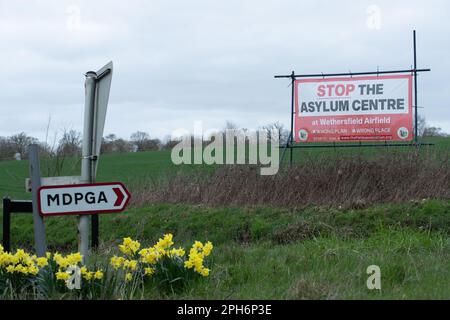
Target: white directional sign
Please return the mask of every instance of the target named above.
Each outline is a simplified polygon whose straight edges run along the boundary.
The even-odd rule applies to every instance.
[[[112,61],[96,72],[97,76],[96,81],[96,95],[95,108],[93,128],[93,138],[92,155],[99,157],[105,122],[108,103],[109,99],[111,83],[112,79],[113,67]],[[94,171],[97,172],[98,161],[96,161]]]
[[[120,212],[124,210],[130,199],[130,194],[124,185],[118,181],[111,183],[82,184],[74,185],[44,186],[38,190],[38,201],[39,213],[43,216],[68,215],[74,214],[79,215],[87,214],[108,213]]]

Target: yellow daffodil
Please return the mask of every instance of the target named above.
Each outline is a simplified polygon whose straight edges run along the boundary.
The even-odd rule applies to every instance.
[[[123,253],[129,256],[133,256],[139,249],[140,247],[140,243],[137,241],[135,241],[128,237],[123,239],[123,243],[120,245],[119,246],[119,250]]]
[[[177,248],[179,249],[171,249],[167,254],[167,256],[171,257],[175,257],[175,256],[179,257],[183,257],[185,255],[185,251],[181,248]]]
[[[154,248],[158,250],[164,250],[168,248],[174,244],[173,239],[173,235],[171,234],[165,234],[162,239],[161,237],[158,242],[155,244]]]
[[[199,241],[195,241],[193,247],[193,248],[197,249],[201,249],[203,248],[203,244]]]
[[[25,253],[23,249],[19,249],[17,250],[15,255],[17,259],[22,260],[25,258],[29,257],[30,256],[26,253]]]
[[[48,265],[48,259],[43,257],[41,257],[36,259],[36,263],[38,266],[38,267],[42,268]]]
[[[28,269],[28,273],[32,275],[37,275],[39,271],[39,269],[35,266],[30,266]]]
[[[69,265],[76,265],[81,262],[82,262],[83,257],[82,256],[78,251],[77,253],[69,254],[66,258]]]
[[[125,259],[123,262],[123,268],[125,269],[129,269],[133,271],[137,269],[137,265],[138,261],[136,260],[129,260]]]
[[[57,281],[58,280],[62,280],[66,281],[70,277],[69,273],[61,271],[59,271],[55,273]]]
[[[144,271],[145,273],[144,274],[150,277],[151,276],[154,274],[155,270],[154,268],[148,267],[149,268],[145,268]]]
[[[202,250],[202,252],[203,252],[205,256],[209,256],[212,251],[213,247],[212,243],[208,241],[204,246]]]
[[[82,275],[84,279],[88,281],[92,280],[93,276],[94,276],[93,272],[86,272]]]
[[[94,275],[94,278],[98,280],[102,279],[104,275],[102,271],[101,270],[97,270]]]
[[[69,264],[68,260],[61,255],[62,254],[56,253],[55,253],[53,257],[53,259],[60,268],[66,268],[70,265]]]
[[[203,268],[200,273],[202,276],[207,277],[209,274],[210,270],[207,268]]]
[[[120,268],[123,264],[125,260],[123,257],[121,257],[113,256],[110,261],[110,263],[116,270]]]
[[[147,248],[140,251],[139,254],[141,258],[140,259],[142,262],[152,264],[156,264],[159,258],[161,258],[162,254],[156,249],[153,247],[149,248]]]
[[[203,263],[205,257],[211,254],[213,247],[212,242],[207,242],[204,246],[200,241],[195,241],[190,250],[188,260],[184,262],[185,268],[190,269],[194,268],[194,271],[200,274],[205,277],[209,276],[210,269],[204,267]]]

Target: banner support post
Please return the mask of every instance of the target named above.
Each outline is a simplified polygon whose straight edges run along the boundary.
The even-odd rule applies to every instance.
[[[416,30],[413,30],[413,42],[414,62],[414,94],[415,114],[415,133],[414,131],[415,139],[415,143],[418,144],[418,103],[417,92],[418,94],[417,85],[417,60],[416,39]]]
[[[292,71],[291,78],[291,133],[289,138],[290,158],[290,165],[294,164],[293,163],[293,149],[292,147],[294,143],[294,127],[295,107],[295,73],[296,72]]]

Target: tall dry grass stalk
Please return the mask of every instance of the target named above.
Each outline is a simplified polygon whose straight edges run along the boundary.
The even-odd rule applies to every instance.
[[[181,173],[169,178],[164,183],[153,181],[144,184],[134,190],[133,202],[137,207],[152,203],[178,203],[201,204],[214,206],[233,205],[239,206],[258,205],[265,205],[281,207],[299,207],[311,205],[323,205],[349,207],[362,207],[375,203],[398,202],[426,199],[450,199],[450,163],[448,155],[444,156],[433,152],[387,152],[370,156],[366,154],[348,155],[339,154],[323,156],[309,156],[300,163],[292,166],[285,165],[276,176],[260,176],[258,168],[254,166],[224,166],[218,169],[212,174],[185,174]]]

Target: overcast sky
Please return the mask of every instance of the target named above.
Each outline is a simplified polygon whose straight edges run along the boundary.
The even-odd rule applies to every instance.
[[[0,137],[24,131],[44,141],[48,122],[51,117],[51,135],[65,128],[82,130],[84,95],[84,73],[89,70],[97,70],[111,59],[115,65],[105,131],[126,138],[136,130],[146,131],[153,137],[161,138],[179,128],[193,129],[194,121],[203,121],[204,128],[222,128],[227,119],[242,127],[254,128],[276,120],[289,125],[290,95],[289,80],[274,80],[274,74],[336,72],[410,68],[413,62],[412,29],[418,29],[418,67],[429,67],[433,71],[419,76],[419,99],[420,111],[430,124],[439,126],[450,133],[450,1],[383,1],[219,0],[103,1],[22,1],[0,0],[0,106],[1,110]]]

